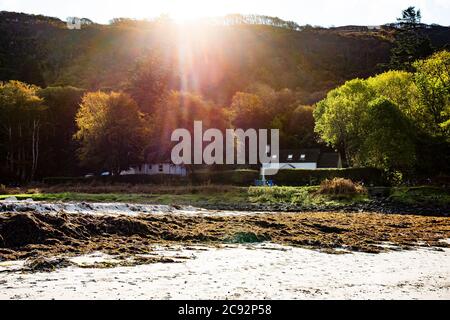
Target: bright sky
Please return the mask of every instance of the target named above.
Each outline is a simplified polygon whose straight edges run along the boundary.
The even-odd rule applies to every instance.
[[[392,22],[400,15],[401,11],[409,6],[415,6],[422,10],[423,22],[431,24],[435,23],[447,26],[450,25],[450,0],[64,0],[0,0],[0,10],[40,14],[57,17],[65,20],[68,16],[85,17],[100,23],[106,23],[114,17],[141,18],[153,18],[163,14],[169,14],[173,19],[182,20],[208,16],[221,16],[231,13],[238,13],[247,14],[251,13],[274,16],[287,20],[293,20],[300,24],[306,24],[326,26],[353,25],[377,25]]]

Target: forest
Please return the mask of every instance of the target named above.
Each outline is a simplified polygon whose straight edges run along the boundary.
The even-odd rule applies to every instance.
[[[115,174],[141,162],[167,161],[171,152],[170,133],[177,128],[191,128],[194,120],[202,120],[205,128],[275,128],[281,131],[281,147],[290,149],[314,147],[338,150],[348,167],[371,167],[383,170],[395,183],[421,176],[450,175],[450,27],[421,24],[420,11],[408,7],[396,22],[374,28],[353,26],[332,28],[306,26],[272,17],[235,15],[216,20],[180,27],[165,16],[148,22],[117,17],[108,25],[86,24],[79,30],[69,30],[64,22],[55,18],[8,12],[0,12],[0,182],[38,181],[46,177],[68,177],[107,171]]]

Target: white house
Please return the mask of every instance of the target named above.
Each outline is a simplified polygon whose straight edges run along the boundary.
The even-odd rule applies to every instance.
[[[297,150],[281,150],[278,155],[272,155],[273,162],[263,164],[261,170],[263,175],[273,169],[279,170],[298,169],[311,170],[335,168],[342,168],[342,161],[339,153],[333,152],[323,152],[319,149],[301,149]]]
[[[187,170],[185,166],[176,165],[169,163],[159,163],[157,164],[144,164],[139,166],[133,167],[126,171],[122,171],[120,175],[154,175],[163,174],[170,175],[187,176]]]

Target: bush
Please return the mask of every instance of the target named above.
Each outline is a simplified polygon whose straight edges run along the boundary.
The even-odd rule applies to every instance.
[[[253,185],[255,180],[259,178],[259,171],[255,170],[232,170],[230,171],[210,171],[194,172],[186,177],[171,175],[137,175],[115,176],[93,177],[86,178],[82,177],[50,177],[44,179],[44,183],[49,185],[72,184],[90,184],[94,183],[109,184],[119,183],[122,184],[140,184],[169,185],[185,185],[190,184],[194,185],[215,184],[225,185],[246,186]]]
[[[255,180],[259,179],[260,173],[258,170],[232,170],[230,171],[222,171],[200,172],[196,172],[192,173],[189,177],[192,184],[220,184],[240,186],[246,186],[253,185]]]
[[[123,184],[158,184],[156,185],[165,184],[176,184],[189,183],[188,178],[179,176],[171,175],[165,175],[161,174],[159,175],[135,175],[113,176],[84,177],[54,177],[44,178],[43,181],[44,183],[49,185],[70,184],[90,184],[94,183],[107,184],[112,184],[116,183]]]
[[[335,178],[331,180],[326,179],[322,182],[318,191],[317,192],[318,194],[335,195],[352,195],[364,193],[366,192],[365,188],[359,184],[354,183],[352,180],[348,179],[339,178]]]
[[[112,184],[116,183],[127,184],[143,184],[166,185],[200,185],[211,184],[241,186],[251,186],[260,176],[259,170],[247,170],[209,171],[194,171],[186,177],[171,175],[138,175],[116,176],[92,177],[88,178],[80,177],[53,177],[44,179],[44,183],[48,185],[71,184],[86,184],[95,183]],[[342,178],[347,179],[367,185],[385,185],[383,174],[380,170],[368,168],[352,168],[350,169],[331,169],[309,170],[282,170],[276,175],[266,179],[272,179],[276,185],[283,186],[295,186],[318,185],[326,179],[331,180],[335,178]]]
[[[70,183],[71,184],[75,183],[92,182],[92,178],[74,177],[48,177],[43,179],[43,183],[50,185],[66,184]]]
[[[272,179],[276,185],[285,186],[295,186],[318,185],[325,180],[330,180],[337,178],[349,179],[367,186],[372,185],[380,186],[381,185],[387,185],[382,171],[377,169],[369,168],[349,168],[347,169],[330,169],[308,170],[293,169],[291,170],[280,170],[277,175],[268,178]]]

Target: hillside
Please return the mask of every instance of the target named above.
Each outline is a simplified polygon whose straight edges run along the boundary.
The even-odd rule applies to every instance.
[[[264,25],[239,25],[229,26],[209,25],[185,27],[181,28],[164,22],[125,22],[108,25],[93,24],[80,30],[68,30],[64,21],[54,18],[6,12],[0,12],[0,80],[15,79],[42,86],[55,85],[70,85],[92,90],[101,89],[119,89],[125,84],[138,60],[157,53],[163,60],[171,72],[171,87],[197,91],[219,103],[227,104],[234,93],[256,83],[265,83],[276,89],[285,88],[297,89],[305,104],[317,102],[332,88],[352,78],[369,76],[381,71],[377,66],[388,61],[394,28],[386,26],[375,29],[364,27],[342,27],[329,29],[305,27],[298,31]],[[441,47],[450,42],[450,27],[431,26],[426,31],[435,46]]]

